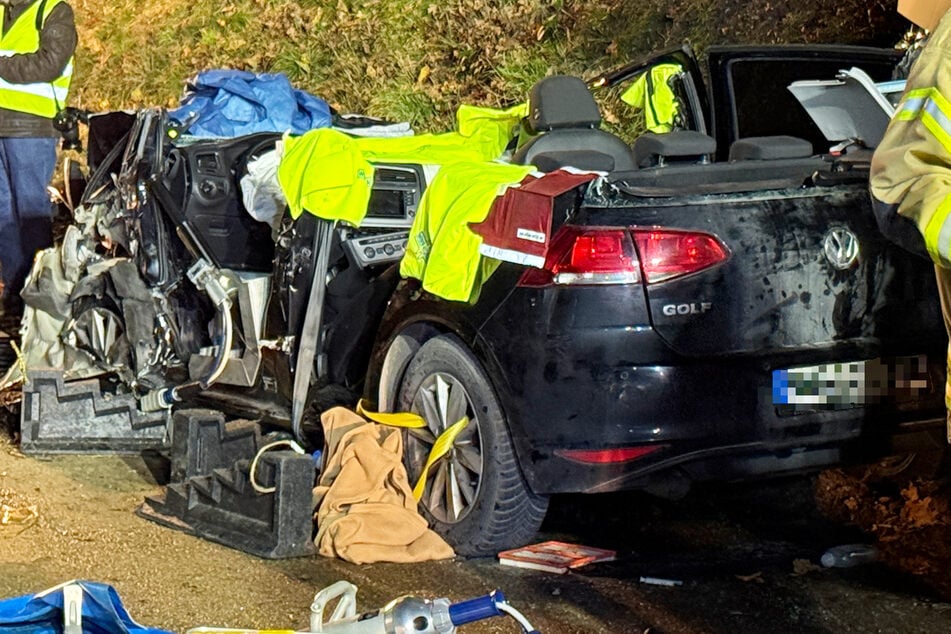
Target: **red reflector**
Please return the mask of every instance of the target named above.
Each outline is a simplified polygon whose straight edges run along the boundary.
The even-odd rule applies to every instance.
[[[712,235],[706,233],[659,229],[657,230],[634,230],[635,237],[645,278],[648,283],[656,283],[703,270],[726,260],[729,255],[725,245]]]
[[[555,454],[573,461],[590,464],[604,464],[625,462],[635,460],[660,450],[662,446],[655,445],[649,446],[605,449],[601,450],[556,450]]]
[[[639,269],[633,243],[629,232],[623,229],[590,228],[567,225],[562,227],[552,241],[543,269],[529,269],[519,283],[524,286],[540,286],[553,283],[563,285],[589,284],[594,285],[635,283],[639,281]]]

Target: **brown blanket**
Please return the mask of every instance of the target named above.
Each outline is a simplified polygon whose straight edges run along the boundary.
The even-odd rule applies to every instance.
[[[354,563],[391,562],[413,562],[451,558],[454,554],[453,549],[428,527],[427,522],[419,514],[402,460],[402,438],[400,430],[368,422],[349,409],[338,407],[325,412],[321,418],[325,436],[325,449],[322,472],[314,492],[318,530],[315,543],[321,555],[338,557]]]

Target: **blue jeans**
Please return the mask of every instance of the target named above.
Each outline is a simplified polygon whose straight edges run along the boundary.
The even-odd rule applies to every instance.
[[[4,284],[3,296],[5,300],[17,298],[32,265],[34,253],[52,245],[52,218],[53,208],[47,189],[55,169],[57,138],[7,138],[0,138],[0,275]]]

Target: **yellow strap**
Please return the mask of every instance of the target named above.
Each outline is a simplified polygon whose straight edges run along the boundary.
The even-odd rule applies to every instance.
[[[396,427],[417,429],[426,427],[426,422],[422,417],[414,413],[408,412],[389,413],[377,412],[367,409],[364,398],[357,403],[356,410],[357,414],[375,423]]]
[[[11,339],[10,344],[16,355],[16,362],[21,374],[21,379],[24,385],[29,385],[29,379],[27,373],[27,367],[24,355],[21,349],[17,344],[15,340]]]
[[[457,436],[469,423],[469,418],[465,416],[442,432],[436,439],[431,449],[421,473],[413,489],[414,498],[419,501],[424,493],[430,467],[451,450]],[[356,413],[375,423],[401,428],[416,429],[427,427],[425,420],[421,416],[410,412],[384,413],[368,410],[365,404],[365,400],[361,398],[356,407]]]
[[[432,465],[450,451],[458,434],[469,424],[469,418],[465,416],[442,432],[436,440],[431,450],[426,463],[413,490],[414,497],[418,502],[424,493],[429,470]]]

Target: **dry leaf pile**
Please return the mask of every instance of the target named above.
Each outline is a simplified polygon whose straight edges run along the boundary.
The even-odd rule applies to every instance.
[[[894,476],[880,476],[873,466],[857,472],[840,469],[826,471],[819,476],[816,487],[816,500],[822,512],[833,520],[856,526],[875,538],[883,561],[892,567],[920,577],[944,597],[951,599],[951,521],[951,483],[946,480],[916,480],[903,482]]]

